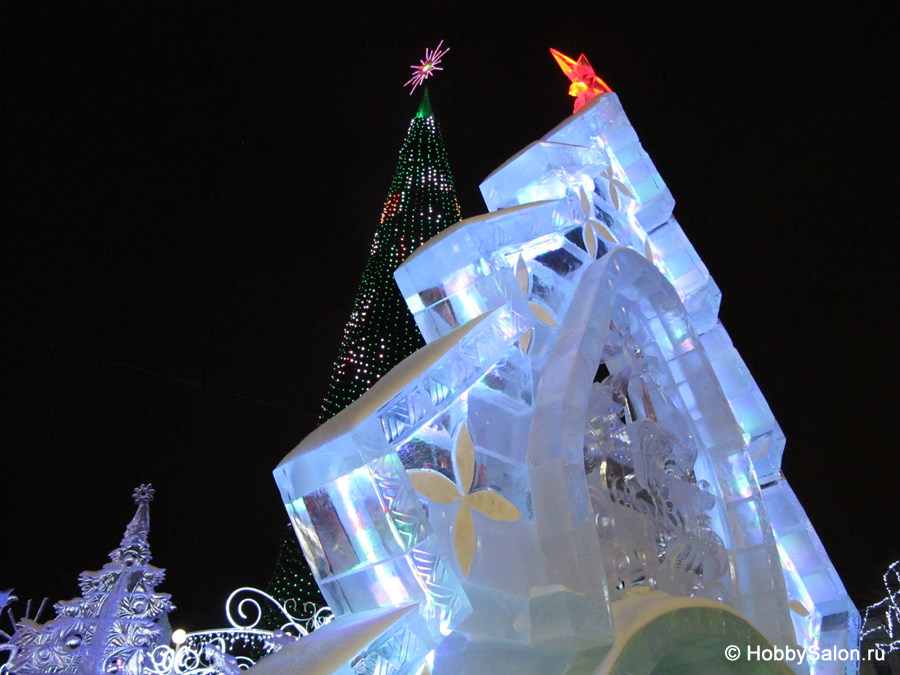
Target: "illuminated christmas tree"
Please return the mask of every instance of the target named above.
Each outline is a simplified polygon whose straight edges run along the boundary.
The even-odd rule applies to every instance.
[[[411,121],[381,218],[357,294],[353,311],[344,331],[340,352],[322,408],[321,421],[326,421],[362,395],[385,373],[425,344],[394,281],[393,272],[417,247],[461,218],[445,149],[425,90],[419,110]]]
[[[345,329],[339,354],[322,408],[320,422],[324,422],[361,396],[386,372],[425,344],[393,277],[393,272],[416,248],[461,218],[446,152],[426,89],[417,113],[411,121],[380,221],[375,233],[370,256],[362,276],[349,322]],[[301,611],[307,602],[321,607],[324,602],[294,534],[290,529],[282,543],[275,570],[267,588],[268,593],[283,603],[292,600]],[[426,60],[413,68],[417,71],[410,83],[417,85],[436,69],[441,55],[440,46],[435,51],[426,53]],[[283,620],[275,608],[267,606],[262,624],[275,629]]]

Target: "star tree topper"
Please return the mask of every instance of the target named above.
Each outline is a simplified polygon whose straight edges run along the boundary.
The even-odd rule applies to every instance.
[[[577,112],[588,101],[602,93],[611,93],[612,89],[601,79],[597,77],[592,67],[583,53],[576,61],[552,48],[549,50],[557,63],[572,83],[569,89],[569,95],[577,98],[572,112]]]
[[[413,85],[410,91],[411,96],[417,86],[423,84],[426,79],[434,73],[434,71],[443,70],[438,64],[442,58],[449,50],[449,48],[441,50],[443,42],[442,39],[434,50],[425,49],[425,59],[421,60],[419,65],[410,65],[414,72],[413,77],[403,85],[406,86],[412,83]]]

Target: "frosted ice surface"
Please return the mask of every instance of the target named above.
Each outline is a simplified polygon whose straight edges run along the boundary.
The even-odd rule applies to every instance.
[[[609,157],[593,148],[556,143],[538,141],[529,145],[492,173],[480,186],[490,211],[518,204],[562,198],[572,183],[577,181],[583,175],[588,176],[592,171],[598,175],[609,166]],[[523,186],[523,179],[532,181]]]
[[[666,220],[674,208],[674,200],[649,157],[642,147],[615,94],[607,94],[594,99],[581,110],[544,136],[542,141],[603,148],[617,166],[618,171],[627,177],[629,184],[633,186],[638,205],[635,215],[644,232],[650,232]]]
[[[699,333],[704,334],[716,324],[721,298],[721,294],[706,267],[674,217],[670,217],[667,221],[647,235],[651,245],[653,261],[677,291]]]
[[[530,384],[530,373],[519,373],[515,364],[521,357],[512,343],[530,324],[505,306],[479,318],[416,353],[383,378],[368,393],[305,440],[275,470],[276,480],[302,547],[325,598],[338,615],[415,602],[421,607],[403,619],[383,641],[369,649],[366,658],[402,665],[422,658],[472,611],[460,584],[461,575],[441,538],[437,535],[407,474],[407,469],[451,469],[453,460],[448,451],[470,398],[503,403],[514,409]],[[498,458],[498,470],[515,478],[516,468]],[[489,470],[478,475],[478,479],[495,481]]]
[[[830,561],[819,538],[796,497],[781,472],[777,471],[763,491],[763,499],[768,510],[777,545],[780,552],[795,633],[799,646],[807,648],[817,644],[821,649],[835,647],[839,650],[857,648],[860,617]],[[830,664],[824,661],[810,663],[810,674],[845,672],[849,675],[856,671],[852,664]]]
[[[547,195],[570,198],[575,191],[584,190],[592,203],[594,220],[607,227],[614,236],[615,244],[631,248],[651,259],[674,287],[685,306],[698,333],[704,335],[716,327],[721,293],[695,249],[672,214],[674,201],[639,140],[615,94],[606,94],[593,99],[581,110],[499,167],[480,186],[489,210],[532,202],[537,185]],[[735,370],[743,371],[749,390],[729,392],[729,400],[742,427],[746,424],[745,441],[753,457],[757,471],[764,477],[780,466],[785,440],[765,401],[729,340],[728,345]],[[768,430],[757,430],[760,419],[751,419],[754,415],[771,418]],[[716,360],[717,374],[728,369],[721,360]]]
[[[714,370],[743,433],[744,440],[760,482],[767,484],[780,468],[785,441],[783,434],[760,390],[731,341],[722,323],[718,321],[713,328],[702,335],[702,342],[710,358]]]
[[[541,306],[552,316],[562,315],[586,263],[593,259],[586,250],[581,236],[585,220],[578,198],[571,196],[566,199],[523,205],[460,221],[417,249],[395,272],[395,278],[426,341],[430,342],[483,313],[508,303],[521,314],[531,314],[516,278],[515,268],[520,256],[532,276],[526,293],[528,300]],[[602,243],[595,255],[608,249]]]
[[[545,276],[546,285],[568,283],[551,324],[540,321],[541,312],[515,310],[536,303],[535,279],[545,272],[539,256],[522,252],[543,250],[548,231],[527,227],[536,240],[516,244],[508,226],[499,241],[517,247],[521,257],[499,256],[492,269],[505,279],[495,284],[499,306],[438,338],[398,368],[396,378],[383,381],[290,454],[276,472],[282,494],[325,597],[339,614],[419,601],[397,640],[410,645],[404,659],[415,660],[453,629],[482,646],[513,642],[567,655],[609,643],[613,637],[608,604],[634,585],[721,599],[764,627],[772,641],[789,640],[790,623],[778,553],[742,434],[689,317],[670,282],[642,256],[619,246],[595,262],[578,248],[582,263],[565,275]],[[435,244],[468,271],[485,257],[473,242],[498,241],[489,218],[461,224]],[[489,492],[502,497],[515,517],[465,504]],[[524,216],[567,214],[572,204],[564,201],[513,211]],[[461,512],[471,518],[472,549],[467,558],[459,539]],[[523,349],[523,336],[546,329],[544,351]],[[439,592],[423,581],[422,562],[441,580]],[[473,452],[468,470],[459,439],[470,435]],[[431,265],[428,282],[453,280]],[[592,382],[601,362],[609,374],[601,383]],[[593,466],[584,452],[593,441],[598,453]],[[410,480],[426,473],[435,488]],[[314,483],[303,468],[317,462]],[[348,471],[332,480],[329,465]],[[572,224],[559,216],[549,222]]]
[[[649,255],[677,290],[701,333],[715,324],[721,296],[714,281],[675,219],[671,217],[674,202],[621,108],[615,95],[605,95],[592,100],[586,107],[540,141],[532,143],[493,172],[480,186],[489,211],[542,200],[564,198],[568,192],[581,189],[591,198],[594,219],[614,234],[617,244]]]

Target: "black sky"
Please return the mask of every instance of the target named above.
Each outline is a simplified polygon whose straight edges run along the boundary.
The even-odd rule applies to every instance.
[[[721,317],[788,437],[783,467],[857,605],[879,599],[881,574],[900,553],[898,533],[897,340],[898,75],[897,3],[823,12],[821,3],[711,3],[700,8],[682,3],[422,3],[366,4],[247,3],[136,9],[131,3],[103,11],[30,2],[5,20],[0,167],[2,282],[0,441],[0,589],[15,587],[19,597],[66,599],[77,595],[77,573],[102,566],[134,511],[129,494],[139,483],[154,483],[150,538],[156,564],[169,570],[161,590],[174,594],[173,625],[193,630],[224,625],[223,600],[238,585],[266,585],[287,520],[270,471],[313,427],[408,123],[418,104],[401,86],[424,51],[442,39],[451,50],[430,88],[465,218],[485,212],[477,184],[499,164],[571,113],[566,80],[549,55],[549,46],[575,57],[583,51],[615,91],[677,201],[676,215],[724,293]]]

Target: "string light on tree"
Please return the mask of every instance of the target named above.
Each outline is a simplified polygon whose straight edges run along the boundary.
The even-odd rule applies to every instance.
[[[426,89],[420,107],[410,125],[371,248],[371,254],[364,271],[350,318],[345,328],[339,357],[335,364],[328,392],[323,403],[321,421],[326,420],[360,397],[385,373],[425,344],[394,281],[393,272],[417,247],[460,219],[460,211],[446,153]]]

